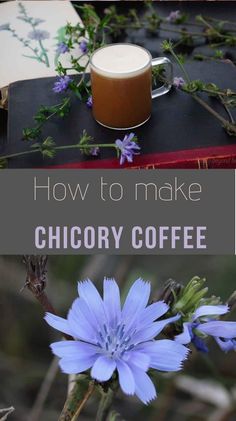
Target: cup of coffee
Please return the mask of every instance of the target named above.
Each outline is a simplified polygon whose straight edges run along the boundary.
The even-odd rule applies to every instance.
[[[137,45],[127,43],[106,45],[100,48],[93,53],[90,59],[92,93],[93,103],[93,116],[98,123],[108,128],[122,130],[131,129],[140,126],[150,119],[153,99],[165,94],[171,89],[173,76],[172,64],[169,59],[165,57],[161,57],[153,59],[149,51]],[[152,66],[166,65],[167,69],[167,76],[168,80],[160,87],[152,91]]]

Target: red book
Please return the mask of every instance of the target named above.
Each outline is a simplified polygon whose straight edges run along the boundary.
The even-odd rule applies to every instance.
[[[213,169],[222,168],[229,169],[236,168],[236,145],[203,148],[188,150],[184,150],[176,152],[158,153],[136,156],[135,161],[131,164],[125,164],[121,168],[117,159],[105,159],[101,160],[77,162],[52,166],[49,168],[86,169],[94,169],[98,168],[111,169],[127,168],[138,169]]]

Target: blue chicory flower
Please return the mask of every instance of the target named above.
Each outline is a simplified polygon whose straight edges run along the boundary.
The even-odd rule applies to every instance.
[[[181,77],[174,77],[173,84],[174,87],[178,89],[185,85],[185,80]]]
[[[119,287],[114,279],[104,279],[102,299],[96,288],[90,280],[78,283],[79,298],[74,301],[66,319],[47,313],[45,319],[49,325],[58,330],[73,337],[75,339],[51,343],[52,352],[60,358],[59,364],[63,372],[70,374],[78,374],[91,368],[91,377],[100,382],[108,381],[117,369],[120,387],[127,396],[136,394],[143,403],[147,404],[156,397],[156,390],[147,372],[151,368],[163,371],[179,371],[188,354],[188,349],[175,341],[167,339],[154,340],[166,325],[179,319],[179,315],[165,319],[159,320],[168,310],[168,305],[162,301],[147,305],[150,297],[150,283],[139,279],[131,286],[123,306],[121,307]]]
[[[95,146],[91,148],[90,153],[91,156],[98,156],[100,152],[100,148]]]
[[[87,100],[86,104],[88,108],[92,108],[93,104],[92,96],[89,96]]]
[[[82,53],[87,53],[88,50],[87,43],[85,40],[82,40],[79,45],[79,47]]]
[[[131,141],[135,136],[134,132],[129,134],[130,135],[125,135],[124,139],[123,140],[117,139],[115,143],[121,153],[120,156],[120,165],[124,165],[125,160],[130,163],[133,162],[133,157],[134,155],[138,155],[139,153],[140,148],[135,141]]]
[[[38,29],[34,29],[34,30],[29,32],[28,34],[28,38],[38,41],[42,41],[46,39],[50,38],[50,35],[48,31]]]
[[[167,21],[171,23],[174,23],[178,21],[179,18],[180,20],[181,16],[181,12],[178,10],[174,11],[171,11],[169,15],[166,18]]]
[[[218,316],[225,314],[229,311],[229,307],[226,305],[203,305],[196,310],[192,317],[192,321],[183,323],[183,332],[175,337],[176,342],[186,345],[191,342],[195,345],[197,349],[203,352],[208,352],[208,349],[202,337],[200,337],[206,335],[212,336],[223,351],[227,352],[231,350],[236,350],[236,322],[222,321],[218,320]]]
[[[57,47],[57,53],[60,54],[64,54],[69,51],[69,49],[67,45],[63,42],[62,42],[58,44]]]
[[[68,75],[64,75],[66,76],[61,76],[58,81],[57,80],[54,84],[53,90],[55,93],[59,93],[63,92],[68,88],[69,84],[72,80]]]

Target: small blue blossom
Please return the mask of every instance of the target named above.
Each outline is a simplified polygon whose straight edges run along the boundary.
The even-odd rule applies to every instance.
[[[89,96],[87,100],[86,104],[88,108],[92,108],[93,104],[92,96]]]
[[[102,299],[96,288],[90,280],[78,283],[79,298],[74,301],[66,319],[47,313],[45,319],[50,326],[74,338],[74,340],[56,342],[51,344],[52,352],[60,358],[59,364],[63,372],[69,374],[78,374],[91,368],[91,377],[100,382],[108,381],[117,369],[120,387],[126,395],[136,395],[145,404],[156,398],[156,390],[147,372],[150,368],[169,372],[181,370],[183,361],[187,358],[188,349],[175,341],[166,339],[155,340],[156,336],[163,330],[166,325],[179,319],[180,315],[163,319],[169,308],[167,304],[161,301],[148,305],[150,294],[150,283],[139,279],[131,286],[123,306],[121,307],[119,287],[114,279],[104,279]]]
[[[34,29],[34,30],[29,32],[28,34],[28,38],[32,39],[30,40],[42,41],[46,39],[50,38],[50,35],[48,31],[38,29]]]
[[[182,88],[185,84],[185,80],[181,77],[174,77],[173,84],[174,87],[178,89]]]
[[[178,343],[187,344],[191,342],[195,345],[197,349],[204,352],[209,352],[204,340],[208,336],[212,336],[223,351],[227,352],[231,350],[236,350],[236,322],[222,321],[218,320],[218,316],[225,314],[229,311],[229,307],[226,305],[203,305],[196,310],[192,317],[192,321],[183,323],[183,332],[175,337],[175,339]]]
[[[171,11],[169,15],[166,18],[167,21],[171,23],[174,23],[178,21],[181,17],[181,12],[178,10],[174,11]]]
[[[120,158],[120,165],[124,165],[125,160],[130,163],[133,162],[133,157],[134,155],[138,155],[139,153],[140,148],[135,141],[131,141],[135,136],[134,132],[129,134],[130,135],[125,135],[124,139],[123,140],[117,139],[115,143],[121,153]]]
[[[60,54],[64,54],[69,51],[69,49],[67,45],[63,42],[62,42],[58,44],[57,47],[57,53]]]
[[[72,80],[68,75],[64,75],[66,76],[61,76],[57,82],[55,82],[53,89],[53,90],[55,93],[59,93],[63,92],[67,89],[69,85]]]
[[[8,23],[6,24],[4,24],[0,25],[0,31],[9,30],[10,30],[10,24]]]
[[[82,53],[87,53],[88,50],[87,43],[85,40],[82,40],[79,45],[79,47]]]
[[[100,148],[95,146],[96,147],[92,147],[90,151],[90,155],[93,156],[98,156],[100,152]]]

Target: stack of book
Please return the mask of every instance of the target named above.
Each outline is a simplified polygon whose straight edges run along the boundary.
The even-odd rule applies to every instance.
[[[6,91],[8,95],[8,123],[7,138],[0,146],[0,153],[5,154],[26,151],[29,147],[28,143],[22,141],[22,129],[34,126],[33,117],[41,105],[55,105],[63,98],[52,90],[55,80],[55,69],[57,58],[56,46],[63,37],[63,28],[67,22],[74,24],[82,21],[69,1],[34,1],[12,2],[0,4],[0,31],[1,59],[4,65],[0,67],[0,86],[2,90],[2,103],[6,105]],[[206,111],[188,95],[176,90],[153,101],[153,111],[150,121],[135,130],[141,147],[141,154],[135,158],[134,163],[126,166],[134,168],[236,168],[236,149],[235,138],[228,136],[215,118]],[[107,129],[96,123],[89,108],[74,96],[69,114],[65,119],[54,118],[44,126],[43,137],[52,136],[58,145],[74,144],[78,143],[79,137],[84,129],[99,143],[112,143],[118,138],[122,139],[126,133]],[[38,154],[9,160],[9,167],[14,168],[52,167],[69,168],[120,168],[118,160],[114,156],[114,150],[104,149],[98,157],[89,157],[81,155],[76,149],[59,152],[53,160],[43,158]],[[186,67],[192,79],[201,79],[205,82],[215,83],[222,88],[236,89],[235,66],[232,62],[187,60]],[[127,35],[123,41],[138,43],[146,47],[155,56],[161,54],[160,45],[162,40],[156,39],[154,48],[154,38],[146,37],[145,33],[136,32],[131,38]],[[208,3],[210,15],[216,13],[223,18],[219,3]],[[223,107],[212,99],[208,102],[215,107],[222,115],[227,115]],[[192,6],[195,14],[198,3],[187,3],[187,13]],[[172,7],[167,3],[159,3],[155,7],[166,9]],[[232,6],[230,13],[236,17],[236,6]],[[180,76],[179,69],[175,68],[175,75]],[[7,119],[0,113],[0,119]],[[69,59],[65,53],[63,60]]]

